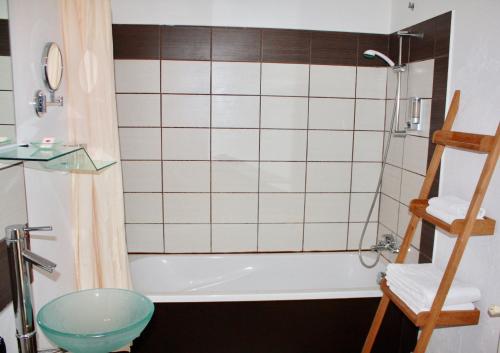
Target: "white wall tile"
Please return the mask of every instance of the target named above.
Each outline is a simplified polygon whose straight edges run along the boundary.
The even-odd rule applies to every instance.
[[[382,194],[380,200],[380,207],[379,222],[392,231],[396,233],[397,229],[399,210],[399,202],[394,200],[389,197]]]
[[[351,193],[350,201],[349,222],[365,222],[368,216],[368,213],[374,198],[374,193]],[[375,222],[378,220],[379,198],[377,198],[370,220],[371,222]]]
[[[259,233],[258,250],[263,252],[270,251],[300,251],[302,248],[303,228],[303,224],[259,224]]]
[[[338,194],[306,194],[306,203],[305,222],[347,222],[349,210],[349,193],[340,193]]]
[[[14,102],[13,91],[0,91],[0,124],[15,124]]]
[[[372,163],[364,162],[362,163],[356,162],[353,163],[352,178],[352,184],[351,188],[352,192],[375,192],[377,185],[380,173],[381,163]]]
[[[192,193],[176,194],[168,193],[164,195],[164,213],[165,223],[210,223],[210,193]]]
[[[384,171],[382,186],[382,192],[387,195],[397,200],[400,198],[401,186],[402,168],[391,166],[393,165],[386,164]]]
[[[179,95],[169,94],[162,96],[162,125],[169,127],[210,127],[210,95]]]
[[[164,128],[162,136],[163,159],[168,160],[210,160],[210,129],[197,129],[181,128],[177,129],[169,128]]]
[[[386,99],[386,92],[387,70],[385,67],[357,67],[357,75],[356,98],[369,98]]]
[[[260,98],[256,96],[212,96],[212,127],[258,128],[259,126]]]
[[[162,197],[161,193],[124,193],[125,215],[125,219],[126,223],[162,223],[163,220],[162,215]]]
[[[405,138],[398,137],[396,136],[392,136],[390,143],[389,150],[387,158],[387,162],[395,166],[402,167],[404,150],[404,146]],[[387,140],[388,134],[385,134],[385,143],[387,143]]]
[[[408,115],[408,99],[400,99],[400,105],[399,112],[400,110],[399,124],[397,128],[399,130],[406,130],[406,122]],[[395,114],[395,100],[387,100],[386,103],[385,126],[385,130],[388,131],[391,129],[392,119]],[[394,116],[394,125],[396,125],[396,120],[398,119]]]
[[[364,225],[363,223],[349,223],[348,250],[357,250],[359,246],[359,242],[362,232]],[[365,235],[362,246],[362,249],[369,249],[373,245],[375,245],[377,238],[377,223],[369,223],[367,227]]]
[[[432,98],[433,79],[434,69],[434,59],[411,63],[409,64],[408,91],[408,97]]]
[[[253,252],[257,251],[257,224],[212,224],[212,250],[215,252]]]
[[[349,131],[309,131],[308,144],[308,161],[351,161],[352,159],[353,133]]]
[[[356,99],[356,106],[355,129],[358,130],[377,130],[382,131],[384,130],[385,114],[385,100],[361,99]]]
[[[6,137],[11,141],[16,141],[16,129],[15,125],[0,125],[0,136],[5,137]]]
[[[217,160],[258,160],[259,154],[259,130],[239,129],[212,129],[212,159]]]
[[[212,92],[215,94],[241,94],[258,95],[260,92],[260,63],[222,62],[212,62]]]
[[[160,94],[116,94],[118,122],[120,126],[151,127],[159,127],[161,118],[160,111]]]
[[[304,193],[276,193],[274,194],[260,194],[259,205],[259,222],[263,223],[284,222],[302,222],[304,217]]]
[[[210,93],[210,62],[196,61],[161,61],[162,69],[161,75],[162,83],[162,93],[197,93],[199,94]]]
[[[381,161],[382,157],[383,141],[384,132],[359,131],[355,131],[354,136],[354,149],[353,156],[355,161]]]
[[[288,161],[302,161],[306,160],[307,131],[289,130],[261,130],[260,155],[261,160]]]
[[[0,170],[0,184],[2,189],[1,193],[0,212],[0,226],[2,231],[0,235],[0,239],[5,237],[4,229],[11,224],[22,224],[27,223],[28,219],[27,216],[24,172],[22,164],[5,169]]]
[[[308,98],[292,97],[262,97],[261,112],[261,128],[274,128],[303,129],[307,128],[308,106]]]
[[[216,193],[218,194],[212,194],[212,222],[217,223],[257,223],[258,199],[257,193],[253,194],[244,193],[246,194],[232,193],[222,194]]]
[[[163,162],[163,182],[164,192],[210,192],[210,162],[208,161],[187,162],[181,161],[170,161],[168,162]]]
[[[259,167],[258,162],[245,162],[223,161],[212,161],[212,192],[258,192],[258,183]]]
[[[348,230],[347,223],[306,223],[304,229],[304,251],[326,251],[345,250],[347,242],[347,234]]]
[[[13,90],[12,74],[12,70],[11,57],[9,56],[0,56],[0,90]]]
[[[161,157],[161,133],[160,128],[120,128],[119,131],[121,159],[152,160],[159,160]]]
[[[126,224],[126,235],[128,252],[153,253],[164,253],[163,234],[163,224]]]
[[[319,65],[311,65],[311,72],[310,95],[316,97],[340,97],[351,98],[355,97],[356,73],[356,68],[351,66],[341,66]]]
[[[410,201],[419,197],[420,190],[424,180],[424,176],[403,170],[402,172],[401,195],[400,201],[406,205],[409,205]]]
[[[352,130],[354,127],[354,113],[355,99],[317,98],[310,98],[309,115],[309,129],[322,129],[345,130]]]
[[[305,192],[305,172],[306,166],[305,162],[260,162],[260,192]]]
[[[262,94],[267,95],[303,96],[308,96],[309,70],[309,65],[297,64],[284,64],[264,63],[262,66]]]
[[[397,74],[391,69],[387,69],[387,99],[395,99],[397,87]],[[409,70],[405,70],[401,75],[401,98],[408,98],[408,76]]]
[[[115,85],[117,93],[160,93],[160,62],[157,60],[115,60]]]
[[[341,162],[309,162],[307,165],[307,185],[306,192],[350,192],[351,176],[351,163]]]
[[[414,172],[422,175],[426,175],[428,144],[429,140],[427,138],[417,137],[412,136],[408,135],[405,140],[404,152],[403,163],[403,168]]]
[[[162,192],[162,176],[161,161],[123,161],[121,164],[122,168],[124,192]]]
[[[164,224],[165,244],[165,251],[168,253],[206,253],[210,252],[210,224]]]

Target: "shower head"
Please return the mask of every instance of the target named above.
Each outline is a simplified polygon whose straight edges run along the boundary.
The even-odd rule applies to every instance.
[[[381,59],[385,62],[391,67],[395,67],[395,63],[389,58],[385,55],[378,51],[369,49],[371,50],[368,50],[364,51],[363,56],[368,59],[372,59],[376,57],[380,58]]]

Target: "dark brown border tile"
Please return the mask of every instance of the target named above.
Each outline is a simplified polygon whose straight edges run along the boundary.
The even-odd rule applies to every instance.
[[[432,262],[433,251],[434,239],[434,235],[435,229],[434,225],[422,220],[422,229],[420,245],[419,259],[419,263],[428,263]]]
[[[0,19],[0,56],[10,56],[10,47],[9,28],[9,21],[6,19]]]
[[[159,42],[160,35],[159,32],[159,26],[153,25],[123,25],[115,24],[112,26],[113,38],[113,43],[114,59],[160,59]]]
[[[385,63],[378,59],[366,59],[363,55],[363,51],[370,49],[376,50],[384,54],[389,56],[389,36],[380,34],[372,34],[360,33],[358,39],[358,45],[357,66],[386,66]],[[392,61],[397,61],[397,58],[391,57]]]
[[[8,305],[12,299],[10,277],[7,251],[7,247],[5,239],[1,239],[0,242],[0,311]]]
[[[205,27],[173,26],[161,26],[160,43],[160,51],[162,59],[177,60],[210,60],[211,56],[211,27]]]
[[[262,62],[286,63],[309,64],[311,56],[311,32],[298,30],[271,30],[273,29],[268,30],[263,30],[262,39]]]
[[[394,33],[389,36],[389,57],[397,64],[398,64],[399,58],[399,37]],[[402,64],[406,64],[409,62],[410,42],[409,40],[405,38],[402,43],[403,49],[402,48],[401,62]]]
[[[433,99],[441,100],[446,99],[447,83],[448,74],[449,56],[443,56],[435,59],[434,65],[433,86]]]
[[[357,50],[358,34],[354,33],[334,32],[312,32],[311,59],[311,64],[334,65],[350,65],[355,66],[357,63]]]
[[[420,23],[413,26],[408,29],[411,33],[423,33],[423,38],[411,37],[409,38],[410,44],[410,62],[417,61],[425,60],[434,58],[434,52],[435,30],[434,21],[435,20],[431,19]]]
[[[258,62],[261,60],[261,30],[257,29],[239,28],[212,28],[212,60],[229,61]]]
[[[434,19],[435,25],[435,35],[434,56],[439,57],[445,55],[449,55],[450,38],[451,30],[451,21],[452,13],[448,12],[439,16]]]

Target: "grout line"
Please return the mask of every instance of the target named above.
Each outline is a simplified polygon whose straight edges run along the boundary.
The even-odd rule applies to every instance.
[[[164,172],[163,151],[163,129],[160,129],[160,147],[161,169],[161,185],[162,193],[161,197],[162,221],[163,247],[163,252],[166,253],[166,241],[165,226],[164,226],[166,222],[165,217],[165,198],[166,196],[164,192],[165,188],[164,181],[164,176],[165,170]],[[161,98],[162,86],[163,82],[162,77],[162,63],[160,59],[160,125],[164,124],[163,123],[163,99]],[[161,54],[161,30],[159,36],[159,49]]]
[[[308,158],[309,150],[308,152],[309,142],[309,130],[310,108],[310,98],[308,98],[307,105],[307,123],[306,146],[305,156],[304,189],[303,221],[302,230],[302,239],[301,250],[304,251],[305,239],[305,233],[307,198],[308,189],[307,191],[308,169]],[[308,78],[308,95],[310,95],[311,87],[311,65],[309,65]],[[312,44],[312,37],[310,43],[310,51]]]

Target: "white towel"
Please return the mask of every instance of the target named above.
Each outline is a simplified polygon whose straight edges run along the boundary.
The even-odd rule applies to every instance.
[[[413,312],[417,314],[424,311],[430,311],[430,306],[425,306],[423,303],[414,301],[408,294],[409,292],[403,288],[398,286],[394,286],[390,288],[392,292],[400,298]],[[474,310],[475,308],[474,304],[470,303],[462,303],[464,304],[448,305],[443,306],[442,310],[447,311]]]
[[[462,219],[466,217],[467,212],[469,208],[470,202],[466,201],[455,196],[442,196],[429,199],[429,207],[427,208],[427,212],[437,217],[437,214],[441,215],[441,219],[445,220],[446,217],[449,224],[456,219]],[[482,219],[486,213],[484,208],[480,208],[478,212],[477,218]],[[449,214],[449,216],[444,216],[444,214]],[[450,217],[454,217],[453,219]]]
[[[442,271],[432,264],[389,264],[387,268],[386,275],[387,282],[390,288],[394,286],[404,288],[411,292],[412,299],[416,302],[422,303],[424,307],[430,307],[432,304],[443,275]],[[470,285],[466,284],[459,280],[455,279],[450,289],[445,302],[445,306],[474,302],[480,299],[480,293],[479,289]]]

